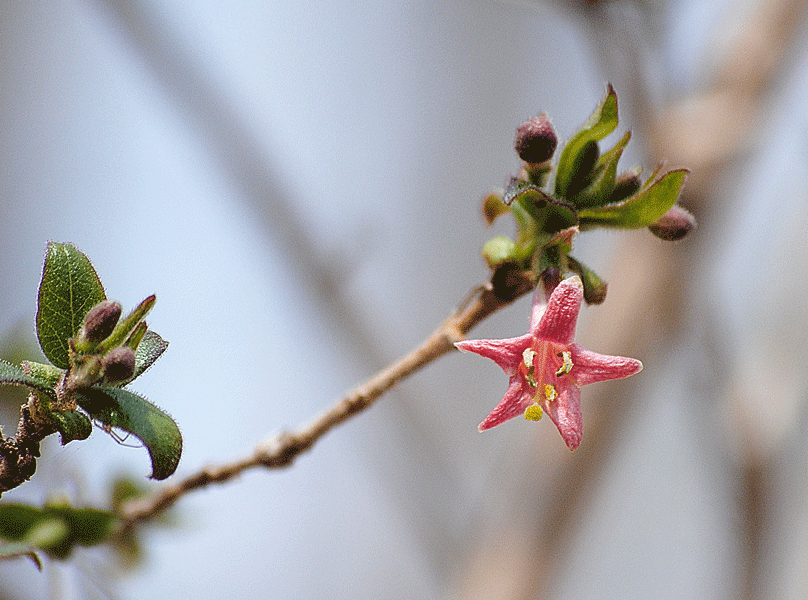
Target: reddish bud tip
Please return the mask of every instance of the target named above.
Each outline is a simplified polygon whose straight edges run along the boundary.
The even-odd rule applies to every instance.
[[[552,157],[557,145],[557,138],[550,122],[544,113],[522,124],[517,130],[515,142],[515,149],[521,159],[527,163],[534,164],[545,162]]]
[[[132,349],[124,346],[120,346],[111,350],[104,356],[103,363],[103,368],[104,378],[106,382],[114,384],[123,382],[129,379],[134,375],[136,364],[135,354]]]
[[[684,208],[675,203],[662,217],[648,226],[649,230],[656,236],[661,239],[667,241],[675,241],[681,239],[696,227],[696,221],[693,215]]]
[[[88,342],[95,343],[101,342],[111,334],[120,319],[122,309],[121,305],[117,302],[105,300],[92,307],[85,317],[80,337]]]

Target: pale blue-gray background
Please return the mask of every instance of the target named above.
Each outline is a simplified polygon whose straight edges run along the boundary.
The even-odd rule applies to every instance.
[[[634,126],[629,73],[614,72],[582,10],[574,4],[479,0],[397,1],[270,1],[58,0],[49,3],[6,0],[0,10],[0,332],[31,331],[45,240],[72,241],[92,258],[111,297],[130,307],[152,292],[159,297],[149,325],[172,343],[165,357],[133,386],[178,419],[186,441],[179,476],[210,463],[238,457],[271,433],[304,422],[362,379],[421,340],[486,273],[478,248],[487,239],[478,200],[518,168],[511,146],[514,128],[524,119],[547,110],[562,139],[582,123],[602,96],[606,80],[617,76],[624,128]],[[179,528],[147,531],[145,566],[116,578],[104,552],[82,551],[72,563],[37,573],[29,561],[0,563],[0,597],[129,598],[439,598],[506,597],[508,571],[479,572],[480,557],[507,549],[509,515],[544,510],[528,481],[540,475],[524,468],[537,436],[561,443],[552,425],[515,423],[480,436],[475,427],[505,390],[502,373],[472,356],[446,357],[319,442],[287,471],[249,474],[189,496],[178,507]],[[551,591],[555,598],[733,598],[737,596],[738,514],[726,451],[704,452],[710,431],[726,428],[712,392],[736,385],[764,411],[777,393],[794,400],[761,428],[791,440],[773,518],[771,597],[800,597],[805,590],[806,543],[805,346],[806,53],[801,43],[769,96],[759,142],[720,183],[723,193],[739,197],[739,213],[714,220],[690,284],[693,298],[677,342],[646,365],[642,398],[625,417],[620,444],[580,510],[577,535],[561,549]],[[607,9],[625,33],[607,42],[618,50],[650,43],[644,75],[658,97],[685,96],[699,85],[714,57],[707,55],[722,23],[749,3],[682,1],[651,4],[615,2]],[[35,481],[3,497],[40,503],[50,491],[90,504],[103,501],[107,479],[119,471],[148,474],[146,451],[120,447],[98,430],[86,444],[46,444]],[[482,325],[473,335],[505,337],[523,332],[529,308],[525,299]],[[609,276],[622,266],[609,261],[617,233],[581,238],[577,254]],[[701,340],[706,326],[717,327],[736,364],[717,370]],[[623,160],[653,166],[638,137]],[[597,309],[585,309],[583,325],[597,329]],[[530,568],[530,556],[506,556],[506,562]],[[715,445],[726,444],[727,432],[715,434]]]

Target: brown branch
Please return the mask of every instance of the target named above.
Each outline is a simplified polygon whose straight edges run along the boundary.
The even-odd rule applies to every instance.
[[[383,394],[405,378],[453,349],[455,342],[462,340],[469,330],[488,316],[530,291],[533,286],[529,273],[500,273],[494,275],[492,282],[474,290],[466,301],[417,347],[355,388],[329,408],[296,430],[282,433],[259,444],[249,456],[225,464],[206,467],[176,483],[165,487],[150,496],[126,502],[121,509],[121,530],[127,529],[139,522],[148,520],[171,506],[186,493],[213,483],[222,483],[254,467],[278,468],[290,465],[299,454],[312,447],[321,437],[347,419],[369,407]]]
[[[31,392],[28,402],[21,406],[21,417],[14,437],[3,438],[0,434],[0,495],[6,491],[17,487],[31,478],[36,470],[36,460],[40,455],[40,445],[43,439],[49,435],[56,432],[56,428],[49,420],[40,418],[37,411],[38,401],[36,394]]]

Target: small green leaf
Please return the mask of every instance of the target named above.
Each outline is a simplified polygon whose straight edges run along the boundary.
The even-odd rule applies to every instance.
[[[65,372],[64,370],[53,366],[32,361],[24,360],[21,365],[24,372],[28,374],[33,378],[39,380],[51,387],[54,387],[58,384]]]
[[[92,431],[92,424],[86,415],[77,410],[55,411],[50,412],[50,419],[61,436],[61,444],[65,445],[70,442],[76,440],[83,440],[88,438]]]
[[[575,174],[580,156],[591,142],[596,142],[603,139],[615,129],[618,123],[618,116],[617,95],[610,83],[607,88],[607,93],[603,100],[580,130],[569,140],[562,151],[556,171],[555,184],[555,196],[565,197]]]
[[[630,132],[626,132],[619,142],[611,149],[600,157],[594,171],[591,181],[587,187],[572,198],[567,199],[579,209],[600,206],[608,203],[614,191],[617,175],[617,165],[624,149],[628,143],[631,136]]]
[[[130,382],[139,376],[151,366],[165,351],[170,344],[158,334],[151,330],[147,330],[144,336],[138,345],[135,354],[136,364],[134,376],[129,380]]]
[[[160,480],[169,477],[176,469],[180,459],[182,448],[182,439],[179,429],[173,419],[160,409],[140,396],[128,390],[114,387],[93,387],[76,394],[78,404],[92,416],[106,425],[124,430],[134,435],[147,447],[152,463],[152,471],[151,478]]]
[[[87,546],[98,544],[108,539],[113,532],[116,517],[109,512],[90,508],[75,508],[65,504],[50,504],[41,509],[27,505],[10,503],[0,503],[0,538],[13,542],[23,543],[29,549],[40,548],[55,558],[67,558],[76,544]]]
[[[4,384],[25,386],[36,391],[44,393],[55,400],[55,393],[49,381],[42,378],[26,374],[21,368],[1,360],[0,361],[0,384]]]
[[[154,305],[156,300],[156,295],[151,295],[145,299],[127,315],[124,319],[120,320],[110,336],[106,339],[97,347],[96,351],[102,353],[108,350],[124,343],[137,327]]]
[[[106,298],[104,289],[95,270],[87,257],[72,245],[53,242],[48,242],[45,261],[39,291],[36,321],[37,334],[40,345],[46,357],[57,367],[64,369],[69,368],[68,339],[77,334],[85,316],[91,308]]]
[[[556,199],[532,186],[521,189],[512,196],[516,204],[520,206],[533,217],[538,237],[545,237],[549,239],[552,235],[576,225],[578,221],[575,209],[565,202]]]
[[[645,227],[657,220],[669,210],[675,203],[685,182],[688,173],[688,169],[678,169],[665,173],[661,176],[653,175],[638,193],[619,203],[583,210],[579,213],[582,230],[598,227],[641,228]]]
[[[580,276],[584,289],[584,299],[587,304],[600,304],[605,301],[607,292],[608,284],[604,281],[593,271],[585,265],[571,256],[567,256],[567,263],[570,270]]]

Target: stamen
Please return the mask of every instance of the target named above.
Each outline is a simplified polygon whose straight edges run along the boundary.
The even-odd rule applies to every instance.
[[[554,386],[550,384],[545,384],[544,389],[545,393],[545,397],[548,402],[554,401],[558,396],[558,395]]]
[[[534,359],[537,353],[528,347],[523,353],[523,360],[524,366],[528,368],[525,373],[525,377],[529,385],[534,388],[538,387],[538,382],[535,377],[535,370]]]
[[[563,376],[561,375],[569,374],[574,365],[573,365],[571,357],[571,352],[567,351],[563,351],[556,356],[563,357],[563,363],[559,369],[555,374],[558,377]]]

